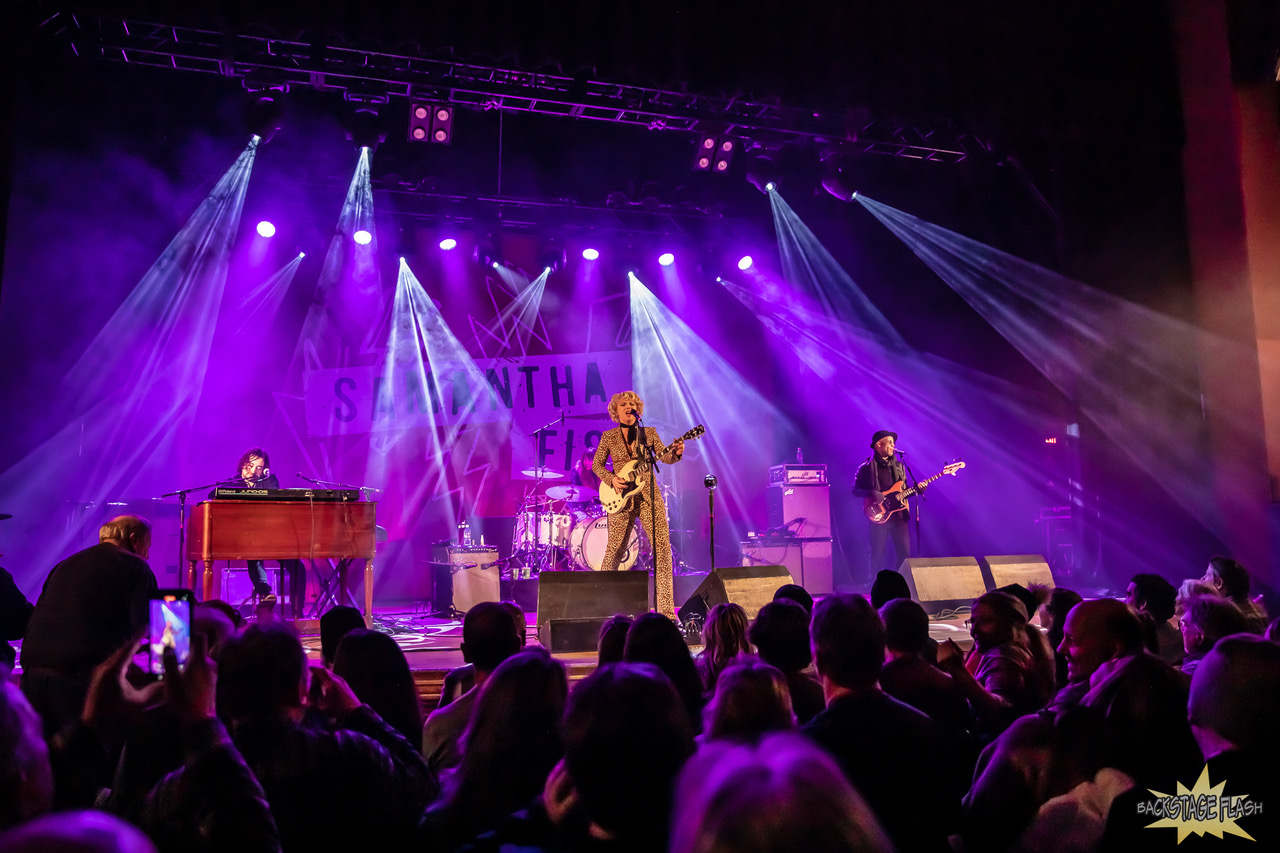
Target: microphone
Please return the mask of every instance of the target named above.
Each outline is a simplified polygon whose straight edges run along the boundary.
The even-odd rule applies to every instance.
[[[895,454],[901,454],[905,455],[905,451],[899,448],[895,448]]]
[[[301,480],[312,483],[318,483],[318,481],[307,476],[299,472],[297,475]]]
[[[627,413],[630,415],[634,416],[638,416],[638,412],[634,408],[630,408]]]

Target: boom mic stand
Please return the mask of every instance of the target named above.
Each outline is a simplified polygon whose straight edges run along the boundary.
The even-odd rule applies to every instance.
[[[658,592],[658,574],[659,570],[658,551],[662,544],[657,541],[655,487],[659,470],[655,450],[649,443],[645,427],[638,411],[635,416],[639,433],[637,441],[638,450],[642,453],[648,468],[649,481],[648,486],[651,517],[650,533],[653,567],[653,587],[652,606],[653,612],[658,612],[657,596]],[[674,587],[674,578],[671,579]]]
[[[178,556],[179,578],[187,576],[187,563],[185,551],[185,506],[187,495],[192,492],[210,489],[231,481],[226,478],[213,483],[177,490],[161,495],[160,497],[178,496],[180,509],[179,529]],[[194,570],[192,570],[189,580],[189,586],[193,591],[197,588]]]
[[[917,548],[922,557],[924,553],[923,542],[921,538],[920,517],[920,505],[925,502],[923,490],[919,489],[919,483],[906,458],[904,452],[894,449],[902,462],[905,470],[912,483],[912,488],[916,489],[916,495],[919,499],[914,506],[914,517],[916,532]]]

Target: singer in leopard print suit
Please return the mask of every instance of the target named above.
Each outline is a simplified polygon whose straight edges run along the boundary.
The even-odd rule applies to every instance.
[[[616,571],[637,517],[642,521],[652,547],[656,563],[654,579],[658,612],[675,619],[672,554],[665,506],[660,487],[653,490],[657,530],[653,530],[654,514],[650,502],[650,491],[647,485],[623,510],[607,515],[609,536],[602,571]],[[617,490],[626,484],[604,465],[611,457],[614,470],[637,458],[641,439],[653,448],[659,462],[669,464],[679,461],[683,453],[683,441],[678,441],[668,448],[663,444],[656,429],[645,427],[642,438],[637,422],[638,417],[643,415],[644,403],[633,390],[614,394],[608,406],[608,414],[619,426],[604,433],[596,450],[592,470],[604,482],[611,482]]]

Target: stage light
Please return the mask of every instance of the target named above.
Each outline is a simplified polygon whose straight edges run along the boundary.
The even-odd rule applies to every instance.
[[[247,128],[260,144],[267,144],[283,126],[281,93],[275,92],[269,94],[256,93],[251,95],[246,107],[245,120]]]
[[[409,141],[425,141],[430,133],[430,122],[431,110],[429,106],[424,104],[412,104],[411,109],[411,116],[408,134]]]
[[[439,144],[450,144],[452,140],[452,127],[455,112],[453,105],[446,104],[412,103],[408,135],[409,141],[429,141]]]
[[[274,225],[268,221],[264,220],[257,223],[256,230],[259,235],[265,238],[269,238],[275,235],[276,229]]]
[[[753,266],[753,260],[750,255],[746,255],[739,260],[737,265],[740,270],[747,270]]]
[[[440,249],[447,251],[454,249],[457,245],[457,241],[453,238],[446,238],[440,241],[439,246]]]
[[[694,171],[710,171],[717,146],[717,140],[715,136],[705,135],[700,137],[693,164]]]
[[[367,106],[362,106],[354,110],[347,121],[347,138],[353,142],[358,151],[366,148],[373,152],[380,143],[385,141],[386,137],[381,118],[377,110]]]
[[[668,252],[663,254],[658,257],[659,264],[665,267],[670,266],[674,263],[675,257],[673,253]]]
[[[777,184],[771,181],[765,184],[766,192],[774,192],[777,188]]]
[[[299,253],[299,257],[300,259],[305,257],[305,252],[300,251]]]
[[[593,248],[585,248],[582,253],[582,257],[587,260],[596,260],[599,256],[599,251]]]
[[[366,245],[370,244],[372,240],[372,236],[370,232],[361,228],[353,234],[353,238],[356,243],[360,245]]]
[[[500,263],[497,261],[493,261],[491,265],[493,269],[495,269],[496,270],[500,268]]]

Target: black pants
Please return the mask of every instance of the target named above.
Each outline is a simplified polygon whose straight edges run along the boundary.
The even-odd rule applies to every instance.
[[[893,519],[882,525],[869,524],[869,568],[868,577],[873,578],[881,569],[888,568],[898,570],[901,562],[911,556],[909,523],[902,512]],[[893,542],[896,558],[891,566],[885,566],[886,544],[891,537]],[[895,520],[902,517],[901,521]]]
[[[293,618],[301,618],[306,592],[306,565],[300,560],[285,559],[278,562],[289,576],[289,599],[291,603]],[[248,575],[256,590],[261,585],[270,586],[264,566],[264,560],[247,560]]]

